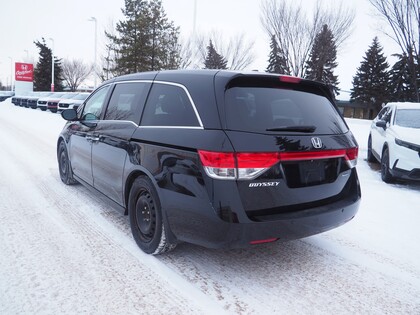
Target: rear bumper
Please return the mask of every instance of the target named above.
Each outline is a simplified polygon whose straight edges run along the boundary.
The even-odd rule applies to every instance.
[[[358,197],[338,201],[331,204],[291,213],[279,215],[275,218],[271,217],[266,217],[267,221],[262,221],[256,222],[249,220],[249,222],[233,223],[227,222],[219,218],[215,213],[204,218],[191,212],[186,220],[181,221],[176,217],[172,215],[167,215],[170,229],[174,235],[175,239],[203,246],[209,248],[243,248],[251,246],[252,242],[269,239],[288,240],[298,239],[330,230],[344,224],[352,219],[356,214],[358,210],[360,202],[360,192]]]

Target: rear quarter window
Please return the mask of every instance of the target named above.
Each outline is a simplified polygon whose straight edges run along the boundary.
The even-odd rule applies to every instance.
[[[331,102],[324,96],[299,90],[288,89],[273,87],[233,87],[228,89],[225,94],[226,127],[230,130],[252,132],[267,133],[267,129],[272,129],[285,127],[308,126],[316,126],[314,134],[337,134],[344,133],[348,131],[347,127]]]
[[[194,108],[185,90],[180,86],[171,84],[159,83],[154,83],[152,87],[146,103],[145,108],[141,122],[141,126],[183,127],[200,127],[199,120],[194,110]]]

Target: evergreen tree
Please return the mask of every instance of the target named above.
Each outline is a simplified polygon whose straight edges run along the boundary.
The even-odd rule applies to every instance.
[[[211,40],[210,39],[209,46],[207,46],[207,52],[204,64],[205,65],[205,69],[227,69],[227,62],[224,57],[217,52]]]
[[[351,101],[356,101],[365,105],[373,104],[377,110],[381,110],[382,104],[390,101],[389,90],[389,73],[388,71],[389,65],[382,51],[383,49],[380,45],[377,37],[375,37],[365,56],[353,79],[353,86],[351,94]]]
[[[306,64],[306,69],[305,78],[308,79],[318,81],[330,85],[336,94],[338,95],[338,76],[334,75],[334,70],[337,66],[336,58],[337,52],[335,41],[332,33],[328,26],[324,25],[321,31],[316,35],[313,46],[310,53],[309,58]]]
[[[400,59],[395,63],[390,71],[390,101],[396,101],[417,102],[417,94],[412,84],[413,81],[411,77],[411,73],[409,65],[409,59],[405,53],[401,54],[392,55]],[[420,86],[420,68],[418,62],[416,65],[418,70],[416,72],[418,77],[417,78],[418,83],[417,86]]]
[[[105,33],[110,43],[107,47],[113,49],[115,53],[111,54],[115,59],[114,69],[107,69],[107,70],[118,75],[144,71],[149,71],[165,69],[174,69],[178,68],[180,62],[179,53],[179,28],[174,26],[174,23],[169,21],[162,6],[161,0],[125,0],[125,7],[122,11],[126,19],[118,22],[116,26],[116,35]]]
[[[52,50],[46,45],[44,37],[41,42],[36,40],[34,43],[38,48],[40,52],[39,55],[39,59],[36,66],[34,70],[34,91],[51,91]],[[62,91],[63,89],[62,80],[63,82],[62,75],[61,60],[56,57],[54,59],[54,91]]]
[[[278,45],[275,35],[272,35],[271,40],[270,46],[271,50],[269,55],[269,59],[268,61],[269,63],[267,68],[266,71],[270,73],[276,73],[290,75],[290,69],[288,66],[287,61],[283,53]]]

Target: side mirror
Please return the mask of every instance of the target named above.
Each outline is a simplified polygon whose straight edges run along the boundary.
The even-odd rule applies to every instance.
[[[385,130],[387,126],[387,125],[386,121],[382,120],[378,120],[376,123],[376,126],[384,129]]]
[[[86,126],[90,128],[95,128],[97,125],[96,121],[98,120],[98,117],[95,115],[91,113],[86,113],[82,118],[82,119],[81,123]]]
[[[77,120],[77,111],[74,109],[67,109],[61,112],[61,114],[62,118],[68,121],[73,121]]]

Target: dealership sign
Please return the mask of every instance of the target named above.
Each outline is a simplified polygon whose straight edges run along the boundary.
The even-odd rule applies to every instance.
[[[33,64],[25,63],[20,63],[16,62],[15,65],[15,79],[16,81],[20,81],[33,82]]]

